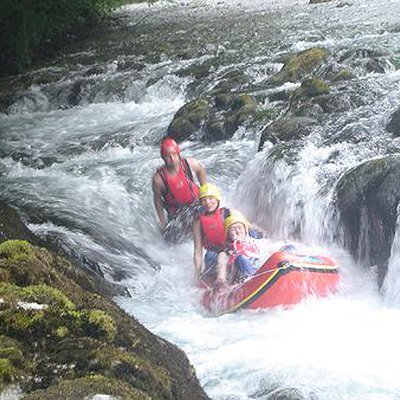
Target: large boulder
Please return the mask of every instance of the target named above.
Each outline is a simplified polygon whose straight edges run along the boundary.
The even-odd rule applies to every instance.
[[[178,110],[168,128],[168,135],[174,138],[179,142],[187,139],[196,132],[198,132],[209,114],[210,104],[206,99],[196,99],[186,104]]]
[[[268,84],[279,85],[288,82],[296,82],[311,74],[326,61],[329,55],[329,51],[323,48],[315,47],[316,48],[311,48],[298,53],[290,57],[285,63],[281,71],[274,75],[268,80]]]
[[[365,162],[345,173],[338,183],[336,188],[337,198],[337,205],[344,232],[344,244],[358,261],[366,266],[378,266],[378,284],[382,284],[387,268],[392,243],[394,238],[397,215],[397,208],[400,198],[400,156],[393,155]]]
[[[265,142],[268,141],[275,145],[281,142],[285,142],[302,139],[303,138],[310,134],[314,126],[317,122],[315,119],[306,117],[296,117],[288,116],[279,119],[267,126],[262,132],[258,148],[259,152],[263,147]]]
[[[42,248],[32,246],[27,241],[9,240],[0,244],[0,370],[0,391],[10,384],[18,384],[26,394],[25,398],[32,400],[55,399],[84,400],[98,394],[109,395],[127,399],[207,399],[206,395],[200,386],[193,369],[184,353],[175,346],[154,335],[116,305],[110,297],[99,294],[90,276],[64,259]]]
[[[177,112],[168,128],[168,134],[179,142],[194,137],[206,142],[211,142],[230,139],[239,127],[256,116],[258,104],[253,96],[246,94],[236,94],[229,92],[218,92],[213,96],[211,96],[207,99],[197,99],[186,104]]]

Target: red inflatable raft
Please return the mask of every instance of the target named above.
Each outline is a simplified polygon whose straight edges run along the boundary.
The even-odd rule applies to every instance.
[[[310,296],[324,296],[335,291],[339,281],[338,267],[331,258],[320,256],[314,256],[298,254],[282,250],[275,253],[258,269],[256,274],[248,278],[242,283],[228,287],[216,288],[209,287],[206,282],[202,280],[202,284],[206,289],[201,300],[205,308],[211,312],[219,315],[236,311],[240,309],[251,309],[268,308],[278,306],[285,306],[295,304]]]

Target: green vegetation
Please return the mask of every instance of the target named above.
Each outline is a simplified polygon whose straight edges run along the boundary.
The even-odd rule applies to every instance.
[[[51,46],[60,45],[64,42],[67,34],[76,34],[91,27],[109,14],[119,5],[127,3],[126,0],[36,0],[1,0],[0,5],[0,76],[22,72],[35,61],[43,57]],[[141,2],[133,0],[132,2]]]
[[[98,286],[92,277],[61,257],[21,240],[9,240],[0,244],[0,391],[17,384],[24,391],[24,399],[85,399],[99,393],[107,394],[123,399],[155,399],[176,400],[189,398],[187,393],[194,393],[193,398],[206,398],[196,379],[193,369],[182,352],[162,339],[153,335],[120,309],[110,298],[99,293]]]

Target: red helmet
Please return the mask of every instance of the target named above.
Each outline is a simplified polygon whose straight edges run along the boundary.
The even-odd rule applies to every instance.
[[[161,156],[163,156],[167,154],[171,149],[175,150],[175,151],[179,156],[180,154],[180,150],[179,146],[173,138],[169,137],[166,137],[162,140],[160,148],[161,152]]]

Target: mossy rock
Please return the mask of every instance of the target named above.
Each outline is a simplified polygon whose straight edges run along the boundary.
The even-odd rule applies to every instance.
[[[323,48],[314,47],[316,48],[310,48],[292,56],[283,66],[282,70],[268,80],[268,83],[275,85],[282,84],[286,82],[295,82],[307,76],[317,69],[329,56],[329,51]]]
[[[45,250],[18,241],[1,244],[0,271],[8,279],[0,284],[0,296],[2,300],[0,312],[0,335],[11,337],[19,341],[21,350],[26,359],[20,375],[17,361],[21,359],[18,350],[4,354],[3,371],[4,381],[22,384],[22,389],[27,393],[48,387],[48,391],[34,392],[35,398],[45,398],[49,392],[48,398],[68,398],[54,395],[61,387],[68,391],[63,384],[51,388],[63,379],[75,379],[95,373],[103,374],[118,379],[118,384],[137,394],[138,398],[163,398],[168,399],[207,398],[196,377],[193,368],[181,350],[151,333],[123,311],[108,297],[96,293],[96,288],[89,275],[78,269],[61,257],[56,256]],[[105,354],[114,355],[114,363],[107,367]],[[136,398],[131,395],[124,398]]]
[[[299,140],[307,136],[311,131],[313,127],[317,122],[316,120],[311,118],[305,117],[286,117],[279,119],[266,127],[261,135],[259,147],[259,152],[263,146],[266,141],[270,141],[273,145],[281,142],[286,142],[295,140]]]
[[[24,260],[30,261],[35,256],[33,248],[27,241],[21,240],[10,240],[0,244],[0,258],[5,259],[11,262],[16,262]]]
[[[228,112],[225,118],[225,124],[224,124],[226,132],[231,132],[230,136],[232,136],[239,126],[243,124],[251,118],[255,117],[258,105],[257,102],[253,96],[246,94],[241,94],[233,99],[231,107],[231,112]]]
[[[207,92],[207,96],[215,96],[232,93],[232,92],[237,91],[243,86],[249,82],[249,78],[243,71],[239,70],[234,70],[228,72],[222,76],[219,80],[218,84],[211,90]]]
[[[56,399],[71,400],[85,400],[89,399],[95,395],[100,394],[112,396],[118,399],[143,400],[149,400],[154,399],[150,395],[125,383],[120,380],[100,375],[93,375],[72,380],[66,380],[57,385],[51,387],[45,390],[38,390],[28,394],[24,395],[23,400],[52,400]]]
[[[30,366],[23,354],[20,343],[16,340],[6,336],[0,335],[0,392],[8,385],[20,382],[25,379],[30,372]]]
[[[40,340],[43,336],[53,340],[59,340],[68,335],[78,336],[86,336],[111,341],[115,338],[116,332],[115,320],[102,310],[76,310],[74,305],[63,293],[56,289],[45,285],[30,286],[22,288],[11,284],[1,283],[0,288],[0,296],[4,301],[0,318],[1,325],[0,332],[10,334],[22,340],[27,334],[33,340]]]
[[[108,347],[95,351],[92,363],[94,370],[104,371],[107,375],[117,377],[142,390],[146,390],[151,386],[153,392],[159,393],[159,398],[173,398],[172,387],[169,373],[164,367],[153,365],[144,359],[122,349]]]
[[[345,81],[353,79],[355,76],[352,72],[347,69],[342,69],[332,76],[331,80],[334,82]]]
[[[321,95],[327,94],[331,91],[329,85],[325,82],[317,78],[312,78],[306,80],[302,82],[301,87],[295,90],[292,95],[291,101],[296,101],[302,98],[308,98],[315,97]]]
[[[304,81],[300,87],[294,91],[291,97],[289,107],[289,111],[296,116],[316,117],[324,113],[324,110],[320,103],[322,96],[327,95],[330,91],[329,85],[325,82],[317,78],[312,78]]]
[[[193,134],[200,129],[202,124],[208,116],[209,110],[210,105],[208,101],[204,99],[198,99],[186,104],[176,113],[173,120],[168,128],[168,135],[174,138],[179,142],[187,139]]]

